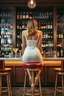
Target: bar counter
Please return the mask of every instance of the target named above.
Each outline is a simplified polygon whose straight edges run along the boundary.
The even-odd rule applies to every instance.
[[[43,58],[43,69],[41,75],[41,80],[42,86],[54,86],[55,80],[55,75],[54,68],[57,67],[61,67],[61,61],[58,57],[58,60],[56,60],[53,58],[51,59],[47,58]],[[0,60],[5,60],[5,67],[13,68],[12,69],[11,78],[12,82],[12,86],[22,86],[23,88],[24,76],[24,71],[22,67],[22,65],[23,63],[21,58],[0,58]],[[29,81],[27,77],[27,83],[28,85],[28,81]],[[52,78],[51,79],[51,77],[52,77]]]
[[[61,60],[63,60],[64,58],[60,58],[62,59],[58,58],[57,59],[53,57],[52,58],[48,58],[44,57],[43,60],[43,66],[61,66]],[[0,60],[5,60],[5,66],[12,66],[10,65],[15,66],[22,66],[23,62],[21,58],[22,57],[18,58],[0,58]]]

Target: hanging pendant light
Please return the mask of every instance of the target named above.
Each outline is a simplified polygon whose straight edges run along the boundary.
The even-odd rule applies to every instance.
[[[31,10],[32,9],[36,7],[36,1],[34,0],[28,0],[28,6]]]

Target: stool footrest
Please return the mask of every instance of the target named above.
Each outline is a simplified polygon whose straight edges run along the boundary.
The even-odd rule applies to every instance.
[[[26,89],[25,91],[25,95],[32,95],[32,90],[30,89]],[[40,93],[39,89],[35,89],[35,91],[34,95],[40,95]]]

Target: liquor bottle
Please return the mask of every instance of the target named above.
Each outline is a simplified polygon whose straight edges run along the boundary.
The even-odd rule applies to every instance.
[[[25,28],[25,24],[23,22],[22,27],[23,28]]]
[[[33,18],[33,15],[31,11],[29,14],[29,19]]]
[[[23,12],[23,19],[27,18],[26,17],[25,12]]]
[[[19,12],[17,12],[17,19],[19,19]]]
[[[27,11],[26,16],[27,20],[29,17],[29,13]]]
[[[19,18],[22,19],[22,12],[20,12],[20,14]]]
[[[57,51],[57,57],[59,57],[59,51]]]
[[[61,49],[61,57],[63,57],[63,49]]]
[[[53,28],[52,21],[50,24],[50,29],[52,29]]]

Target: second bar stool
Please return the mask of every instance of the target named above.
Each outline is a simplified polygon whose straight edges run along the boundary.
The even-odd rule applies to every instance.
[[[11,84],[10,80],[10,76],[11,68],[5,68],[4,60],[0,60],[0,96],[2,96],[2,94],[3,92],[7,92],[8,94],[8,96],[12,96]],[[6,80],[7,86],[6,87],[2,87],[2,76],[6,76]],[[3,89],[4,89],[5,90],[3,90]]]
[[[29,95],[33,96],[38,95],[42,96],[42,91],[41,87],[40,76],[42,68],[42,63],[38,62],[25,62],[22,67],[24,68],[25,72],[25,76],[24,85],[23,96],[26,95],[28,95],[31,96]],[[29,83],[31,87],[29,91],[28,88],[26,91],[26,79],[27,73],[29,78]],[[37,81],[39,84],[39,90],[35,90],[37,89],[35,88]]]
[[[56,78],[55,83],[54,96],[56,96],[57,92],[62,92],[62,96],[64,96],[63,94],[64,92],[63,80],[64,74],[64,70],[63,70],[60,68],[54,68],[54,70],[56,73]],[[62,86],[58,86],[58,76],[61,76],[61,80]]]

